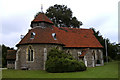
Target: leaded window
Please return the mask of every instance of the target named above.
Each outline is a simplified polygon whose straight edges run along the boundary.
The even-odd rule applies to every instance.
[[[27,61],[33,61],[34,56],[34,52],[31,46],[29,46],[27,53]]]

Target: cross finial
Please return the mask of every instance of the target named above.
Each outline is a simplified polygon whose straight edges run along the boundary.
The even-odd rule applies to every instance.
[[[41,3],[41,11],[43,14],[43,5]]]

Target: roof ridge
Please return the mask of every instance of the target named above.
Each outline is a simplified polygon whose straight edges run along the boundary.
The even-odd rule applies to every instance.
[[[58,27],[61,28],[73,29],[78,29],[76,30],[81,29],[86,30],[90,30],[92,29],[82,28],[76,28],[64,27]]]

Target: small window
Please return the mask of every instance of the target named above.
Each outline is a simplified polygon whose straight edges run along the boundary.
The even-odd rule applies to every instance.
[[[80,52],[78,52],[78,56],[79,56],[83,53]]]
[[[31,39],[34,39],[35,33],[33,32],[31,32]]]
[[[35,23],[31,25],[34,27],[37,25]]]
[[[67,50],[66,53],[72,55],[72,52],[69,50]]]
[[[37,23],[37,26],[39,26],[39,23]]]
[[[69,55],[70,51],[69,50],[66,51]]]
[[[52,33],[52,35],[55,41],[56,39],[57,41],[56,34],[56,33]]]

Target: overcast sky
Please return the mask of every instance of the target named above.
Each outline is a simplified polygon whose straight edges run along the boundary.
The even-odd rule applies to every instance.
[[[11,47],[15,47],[15,46],[20,40],[20,35],[25,35],[28,31],[29,28],[30,30],[30,24],[34,17],[37,12],[41,11],[41,4],[43,4],[43,11],[46,12],[46,8],[47,9],[55,4],[67,5],[68,8],[72,8],[71,9],[73,12],[73,16],[76,16],[78,20],[83,22],[83,26],[80,27],[83,28],[89,28],[93,27],[94,28],[98,31],[98,29],[103,37],[111,39],[110,40],[110,42],[118,42],[118,1],[120,0],[0,0],[0,11],[1,9],[0,16],[0,42],[5,45]]]

